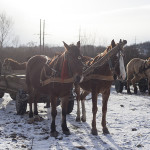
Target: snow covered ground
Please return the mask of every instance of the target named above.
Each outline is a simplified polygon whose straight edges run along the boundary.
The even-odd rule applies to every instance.
[[[60,126],[61,122],[61,108],[59,105],[57,108],[58,112],[56,120],[57,130],[61,134],[56,140],[54,137],[50,137],[49,133],[50,129],[50,121],[47,116],[47,109],[44,108],[45,104],[38,104],[39,108],[39,114],[45,119],[41,122],[37,122],[33,124],[28,124],[28,113],[22,116],[16,115],[15,105],[15,101],[10,98],[7,93],[0,101],[0,150],[64,150],[80,150],[78,149],[87,150],[150,150],[150,98],[147,94],[143,95],[139,93],[136,95],[127,95],[125,90],[123,94],[117,94],[112,85],[111,94],[109,100],[108,106],[107,121],[107,125],[111,135],[102,135],[101,118],[101,95],[99,95],[98,102],[97,124],[98,132],[98,136],[91,135],[91,131],[92,111],[91,107],[92,105],[91,100],[86,100],[87,122],[85,123],[75,121],[76,113],[76,101],[73,112],[67,116],[67,120],[68,126],[72,134],[68,136],[62,134],[62,131]]]

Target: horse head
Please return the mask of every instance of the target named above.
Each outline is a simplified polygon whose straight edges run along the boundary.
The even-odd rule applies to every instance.
[[[83,57],[80,53],[80,41],[78,41],[76,45],[73,44],[69,45],[64,42],[63,41],[64,45],[65,49],[66,49],[63,55],[64,55],[63,65],[62,66],[61,77],[64,78],[65,78],[66,74],[65,76],[66,72],[66,66],[68,66],[69,70],[70,74],[71,73],[75,80],[75,82],[79,82],[82,76],[83,66],[82,57]]]
[[[12,59],[8,58],[6,58],[2,64],[2,72],[3,74],[7,74],[12,73],[12,69],[10,61],[11,63]]]
[[[108,63],[109,63],[110,70],[111,70],[114,76],[114,80],[115,79],[118,77],[119,79],[123,79],[123,81],[126,77],[126,73],[125,69],[123,55],[124,57],[123,51],[123,47],[120,47],[120,48],[117,54],[114,55],[110,58]],[[107,47],[108,51],[115,47],[117,45],[114,40],[112,40],[111,44],[108,48]],[[123,43],[124,42],[126,45],[126,41],[125,40],[123,41],[121,39],[119,43]]]

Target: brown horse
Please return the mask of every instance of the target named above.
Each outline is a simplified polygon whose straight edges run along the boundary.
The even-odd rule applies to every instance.
[[[29,105],[30,109],[29,113],[29,117],[31,121],[33,120],[32,103],[34,103],[34,113],[35,117],[38,115],[37,102],[40,93],[46,94],[50,96],[51,108],[52,121],[51,126],[51,136],[57,136],[58,132],[56,131],[55,120],[57,113],[56,107],[57,105],[57,97],[61,97],[62,103],[62,125],[61,123],[62,129],[64,134],[70,134],[70,132],[67,126],[66,119],[67,107],[69,98],[70,90],[73,86],[73,82],[79,82],[80,78],[82,74],[83,66],[82,60],[82,56],[80,53],[80,42],[77,42],[77,45],[67,45],[64,41],[64,46],[66,50],[65,50],[63,54],[60,55],[53,58],[49,63],[48,58],[49,57],[41,56],[35,56],[29,59],[27,63],[26,74],[26,81],[29,94]]]
[[[14,60],[10,58],[6,58],[3,63],[2,66],[3,70],[7,70],[5,71],[9,70],[7,71],[18,70],[25,70],[26,68],[26,62],[20,63],[15,60]]]
[[[110,94],[110,90],[113,80],[117,77],[125,79],[126,75],[125,71],[123,58],[122,54],[123,52],[121,47],[117,55],[114,55],[110,57],[109,61],[100,67],[95,68],[94,71],[87,75],[79,85],[81,86],[76,86],[77,100],[77,116],[76,120],[79,121],[80,121],[80,104],[78,99],[81,99],[82,109],[82,121],[86,121],[86,117],[85,106],[84,101],[86,96],[91,92],[92,94],[92,108],[93,116],[92,127],[92,131],[91,131],[93,135],[97,135],[96,121],[97,105],[97,98],[99,93],[103,94],[102,95],[102,121],[103,133],[105,134],[109,134],[109,132],[106,125],[106,121],[107,105],[108,99]],[[96,56],[92,62],[89,64],[91,65],[98,61],[100,59],[105,55],[113,48],[117,45],[116,44],[112,39],[111,45],[102,53]],[[80,87],[84,90],[80,96]]]
[[[127,93],[130,94],[131,94],[130,87],[131,82],[134,88],[134,94],[137,94],[137,89],[136,84],[140,79],[144,78],[148,78],[149,83],[148,86],[149,84],[148,89],[150,95],[150,58],[149,58],[146,60],[138,58],[134,58],[127,64],[126,68],[127,72]]]

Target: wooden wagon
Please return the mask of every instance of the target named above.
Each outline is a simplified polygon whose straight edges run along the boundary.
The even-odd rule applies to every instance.
[[[25,114],[27,108],[28,98],[29,98],[28,96],[27,89],[25,81],[25,70],[13,70],[13,73],[12,70],[10,71],[7,70],[6,72],[1,70],[3,69],[1,67],[0,69],[1,74],[0,77],[0,98],[2,98],[3,97],[5,93],[9,93],[11,98],[16,101],[16,108],[17,114],[21,115]],[[72,91],[71,90],[70,95],[68,110],[68,114],[72,112],[74,105],[74,96]],[[47,104],[49,100],[49,97],[46,95],[41,95],[41,96],[38,101],[38,103],[45,103]],[[60,99],[58,99],[58,106],[60,103]]]

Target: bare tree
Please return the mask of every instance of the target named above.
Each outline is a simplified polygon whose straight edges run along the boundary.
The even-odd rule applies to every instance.
[[[11,18],[6,15],[7,14],[3,12],[3,13],[0,14],[0,48],[3,48],[5,44],[7,44],[9,40],[10,33],[12,29],[13,22]]]
[[[12,45],[17,48],[19,44],[19,36],[15,36],[12,40]]]

